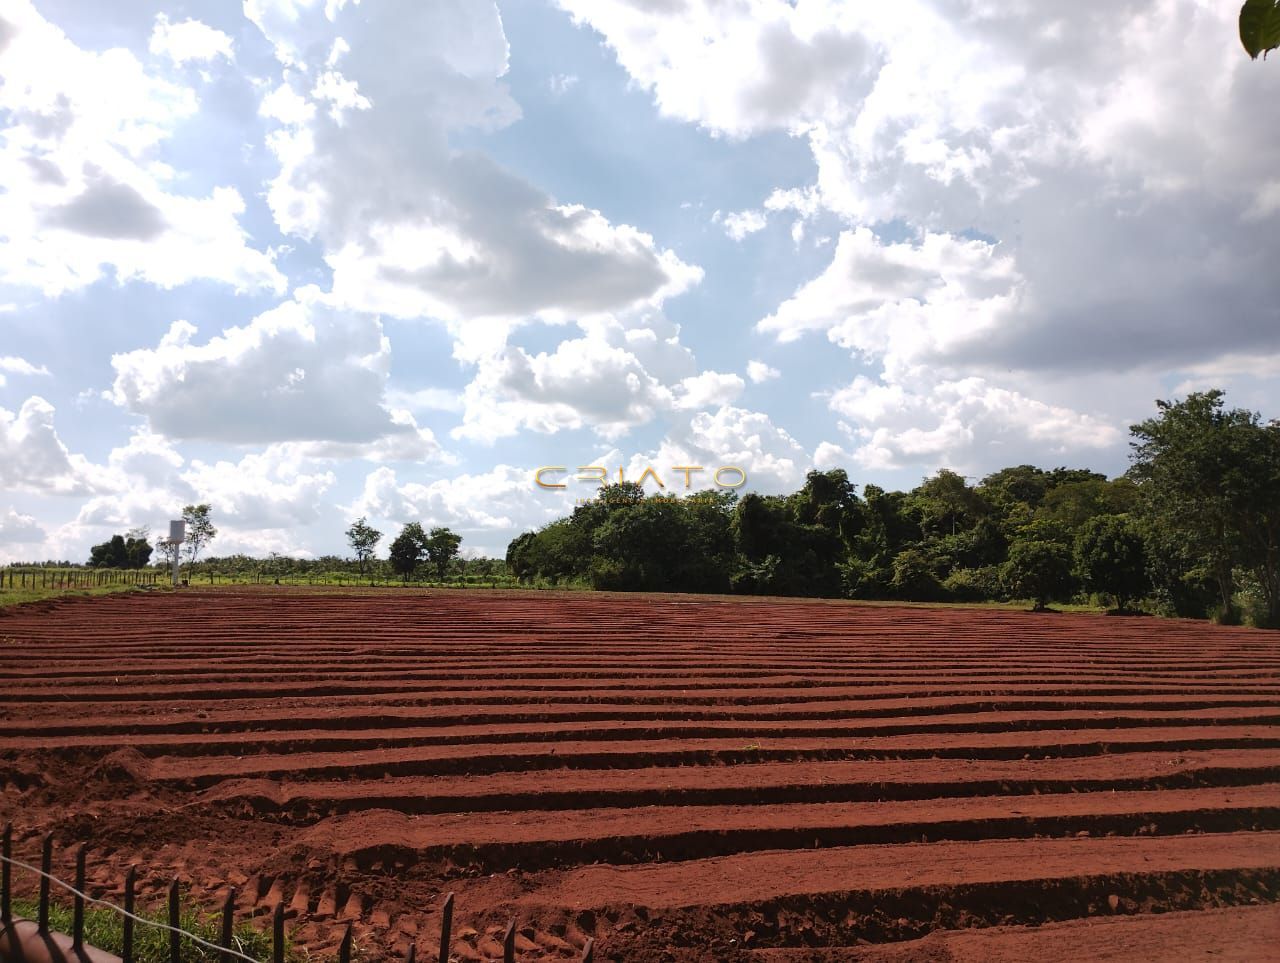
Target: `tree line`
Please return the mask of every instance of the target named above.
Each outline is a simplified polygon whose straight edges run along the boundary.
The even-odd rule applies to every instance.
[[[273,553],[266,561],[242,555],[208,558],[198,567],[199,554],[217,537],[210,504],[184,506],[185,538],[181,543],[162,538],[151,546],[148,527],[136,528],[91,548],[89,567],[132,569],[147,567],[156,552],[160,556],[155,564],[168,567],[179,557],[186,561],[188,574],[202,573],[291,575],[318,572],[342,573],[348,566],[347,560],[328,555],[314,560],[286,558]],[[447,527],[436,527],[427,532],[419,522],[409,522],[391,543],[386,568],[406,581],[418,573],[419,567],[428,566],[436,577],[443,580],[452,568],[463,569],[460,553],[462,538]],[[377,547],[384,534],[369,524],[366,517],[359,518],[344,532],[354,555],[359,575],[387,575],[377,561]],[[500,560],[474,560],[472,574],[482,576],[505,574]]]
[[[1221,390],[1158,403],[1156,416],[1131,427],[1131,468],[1117,479],[1086,469],[1015,466],[999,470],[971,485],[955,471],[942,470],[910,491],[889,491],[869,483],[858,490],[844,470],[811,471],[800,491],[785,496],[702,491],[683,498],[646,494],[634,482],[608,486],[570,515],[512,540],[506,556],[508,569],[523,581],[580,582],[599,589],[760,594],[921,601],[1032,601],[1037,608],[1096,596],[1120,611],[1141,609],[1182,616],[1280,627],[1280,421],[1263,422],[1256,412],[1225,408]]]
[[[435,527],[427,532],[419,522],[411,522],[404,525],[401,531],[390,544],[388,560],[392,571],[406,581],[425,564],[433,570],[437,578],[443,579],[451,566],[459,557],[462,538],[447,527]],[[360,573],[364,574],[367,565],[376,559],[376,548],[384,534],[369,525],[366,517],[361,517],[347,529],[346,536],[359,565]]]

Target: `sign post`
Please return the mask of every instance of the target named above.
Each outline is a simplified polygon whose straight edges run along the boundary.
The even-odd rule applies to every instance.
[[[185,540],[185,520],[170,520],[169,542],[173,546],[172,581],[173,587],[177,587],[179,583],[180,547]]]

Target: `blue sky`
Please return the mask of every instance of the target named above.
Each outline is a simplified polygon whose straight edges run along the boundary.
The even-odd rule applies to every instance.
[[[542,492],[531,481],[536,466],[603,464],[634,476],[650,464],[675,485],[674,464],[743,465],[753,491],[793,491],[810,468],[844,467],[856,482],[906,487],[944,466],[974,477],[1012,463],[1125,469],[1128,424],[1151,414],[1154,399],[1219,385],[1232,403],[1280,416],[1280,285],[1273,267],[1280,205],[1280,134],[1266,124],[1280,74],[1239,51],[1230,5],[1189,0],[1098,0],[1050,12],[1039,5],[813,0],[507,0],[265,0],[108,4],[14,0],[0,16],[0,559],[77,558],[116,530],[162,525],[187,502],[210,501],[221,529],[216,552],[341,553],[345,525],[362,514],[388,534],[409,520],[455,527],[469,552],[501,554],[512,535],[563,514],[589,486]]]

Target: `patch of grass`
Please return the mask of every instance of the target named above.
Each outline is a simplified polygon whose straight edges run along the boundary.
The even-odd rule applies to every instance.
[[[85,911],[85,942],[111,954],[121,955],[123,950],[123,917],[115,911],[99,906],[87,905]],[[169,963],[169,931],[134,922],[134,960],[138,963]],[[261,931],[247,923],[240,923],[233,932],[233,949],[256,960],[270,961],[272,949],[270,931]],[[187,909],[180,916],[180,928],[216,945],[220,937],[220,916]],[[218,953],[196,943],[184,936],[181,940],[181,959],[186,963],[217,963]],[[73,928],[73,911],[69,905],[51,900],[49,917],[51,929],[70,935]],[[39,913],[36,900],[15,898],[13,904],[14,914],[34,921]],[[301,963],[309,958],[304,950],[294,946],[286,929],[286,961]],[[135,915],[159,923],[167,924],[167,914],[135,909]]]
[[[0,590],[0,609],[40,601],[72,597],[93,597],[124,592],[161,590],[151,588],[143,589],[137,586],[120,584],[83,588],[68,589],[31,587],[10,589],[6,587]]]

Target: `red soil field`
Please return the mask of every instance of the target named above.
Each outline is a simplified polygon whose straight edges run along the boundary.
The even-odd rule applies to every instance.
[[[315,953],[331,953],[350,919],[366,959],[436,959],[443,895],[455,892],[454,960],[501,959],[500,933],[516,918],[518,959],[576,959],[590,935],[600,960],[871,961],[1280,959],[1280,635],[1173,620],[765,599],[513,592],[324,592],[236,590],[138,594],[44,603],[0,612],[0,820],[13,820],[18,856],[34,861],[42,832],[56,832],[59,874],[69,878],[73,843],[88,840],[91,890],[116,896],[128,864],[139,863],[142,901],[158,907],[174,874],[210,909],[235,885],[241,914],[265,917],[283,900],[297,940]]]

